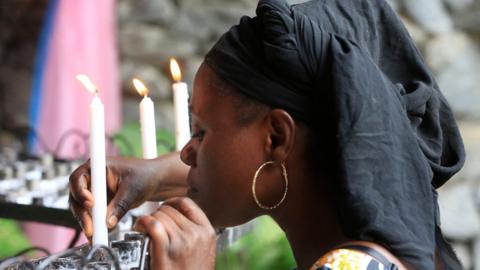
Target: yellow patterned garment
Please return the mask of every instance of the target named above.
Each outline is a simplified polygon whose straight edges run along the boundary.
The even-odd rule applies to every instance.
[[[385,267],[385,265],[380,262],[376,259],[370,255],[361,251],[354,250],[341,248],[331,251],[320,258],[309,270],[382,270],[393,269],[389,266]]]

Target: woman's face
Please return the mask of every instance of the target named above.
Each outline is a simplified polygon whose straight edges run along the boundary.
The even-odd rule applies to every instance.
[[[237,225],[246,222],[258,215],[258,209],[253,199],[251,189],[252,178],[256,170],[266,159],[265,153],[266,129],[261,116],[249,124],[239,124],[238,115],[232,96],[220,93],[212,83],[212,76],[216,76],[208,66],[203,64],[197,73],[190,102],[192,133],[192,138],[182,150],[181,155],[182,160],[191,167],[188,176],[187,182],[189,186],[188,194],[205,212],[214,226],[219,227]]]

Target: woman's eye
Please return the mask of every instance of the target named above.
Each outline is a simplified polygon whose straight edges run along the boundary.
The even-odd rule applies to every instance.
[[[199,130],[201,131],[194,132],[191,136],[191,138],[196,138],[200,140],[202,140],[204,136],[205,132],[204,130]]]

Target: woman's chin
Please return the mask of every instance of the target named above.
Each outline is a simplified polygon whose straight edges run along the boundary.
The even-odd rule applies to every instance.
[[[245,223],[255,218],[254,216],[239,218],[241,217],[232,216],[236,212],[226,207],[221,207],[219,208],[217,204],[205,199],[202,193],[193,187],[189,187],[187,191],[187,196],[195,202],[202,210],[205,214],[209,220],[212,226],[217,229],[221,228],[237,226]]]

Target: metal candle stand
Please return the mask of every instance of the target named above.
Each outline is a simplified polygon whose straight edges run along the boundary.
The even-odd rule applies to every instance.
[[[135,270],[149,270],[149,259],[148,250],[149,238],[144,234],[133,232],[125,233],[124,240],[110,241],[110,247],[100,246],[95,246],[91,248],[87,245],[76,247],[55,255],[29,261],[14,262],[8,265],[4,265],[0,264],[0,268],[7,270],[78,270],[82,269]]]

